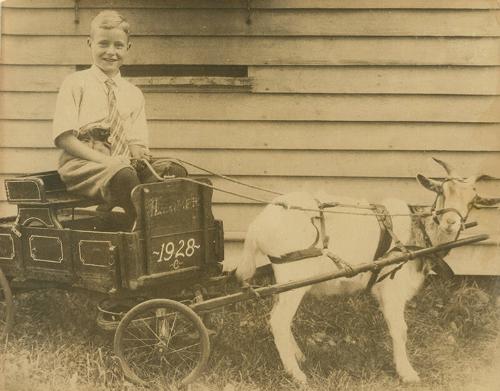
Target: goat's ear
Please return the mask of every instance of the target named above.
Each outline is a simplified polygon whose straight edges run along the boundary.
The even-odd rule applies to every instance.
[[[500,204],[500,198],[484,198],[479,195],[475,197],[474,202],[474,206],[479,207],[477,208],[486,207],[494,207],[499,204]]]
[[[442,189],[441,182],[439,181],[428,178],[421,174],[417,174],[416,179],[417,177],[417,180],[421,185],[427,189],[437,193],[441,193]]]

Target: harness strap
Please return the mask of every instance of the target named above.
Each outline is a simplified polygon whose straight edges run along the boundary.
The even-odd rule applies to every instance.
[[[275,257],[268,255],[269,260],[275,264],[282,264],[320,256],[326,256],[340,269],[348,270],[353,268],[349,264],[333,253],[328,250],[328,246],[329,238],[326,234],[326,224],[323,209],[326,208],[336,207],[338,203],[324,204],[316,200],[320,211],[319,216],[315,216],[310,219],[317,232],[316,238],[313,244],[305,249],[289,252],[279,257]],[[371,204],[370,206],[379,223],[381,230],[378,244],[374,259],[375,260],[383,256],[389,249],[393,240],[398,248],[402,251],[408,252],[393,232],[393,227],[392,220],[387,210],[384,205]],[[377,269],[373,271],[366,289],[370,290],[373,285],[382,279],[377,279],[381,269]],[[395,272],[400,269],[402,265],[388,272],[394,276]],[[321,238],[322,248],[315,247]],[[319,219],[320,225],[319,230],[314,221]]]
[[[438,275],[446,279],[451,279],[454,275],[454,273],[450,266],[437,254],[431,254],[433,255],[428,257],[431,261],[430,265],[432,270]],[[423,236],[426,247],[432,247],[433,244],[425,228],[422,217],[415,217],[418,227],[421,231]],[[410,206],[410,211],[413,213],[416,209],[412,206]],[[442,255],[445,256],[449,253],[449,250]]]
[[[320,220],[320,233],[322,244],[322,248],[327,250],[329,242],[329,237],[326,233],[326,225],[324,213],[324,208],[334,207],[338,205],[336,203],[328,204],[322,203],[318,200],[316,198],[316,201],[318,205],[319,211],[320,209],[319,216],[315,218]]]
[[[324,214],[322,210],[322,206],[320,202],[316,200],[320,209],[320,215],[311,217],[311,223],[316,231],[316,237],[314,241],[308,248],[287,253],[279,257],[275,257],[268,255],[269,260],[273,263],[280,264],[297,261],[309,258],[317,257],[323,255],[323,251],[316,246],[321,239],[322,244],[323,248],[327,248],[329,239],[325,232],[326,231]],[[315,220],[320,220],[320,228],[316,227]]]
[[[340,204],[336,202],[329,202],[323,203],[316,199],[318,206],[319,215],[311,217],[311,222],[317,233],[315,241],[308,248],[287,253],[279,257],[267,256],[272,263],[280,264],[297,261],[309,258],[317,257],[325,255],[333,261],[339,269],[342,268],[350,269],[350,266],[339,257],[328,251],[329,237],[326,233],[326,223],[324,209],[329,208],[334,208]],[[319,228],[314,222],[319,219]],[[315,246],[321,241],[321,248]]]
[[[297,261],[309,258],[317,257],[323,255],[323,251],[316,247],[311,247],[306,249],[290,252],[283,255],[279,257],[268,256],[269,260],[273,263],[280,264]]]
[[[382,281],[386,278],[390,276],[391,279],[394,279],[395,276],[398,271],[403,267],[406,262],[402,262],[393,269],[383,274],[376,279],[370,287],[368,284],[367,289],[369,290],[376,283],[378,283]],[[424,249],[422,247],[414,246],[405,246],[404,251],[400,250],[402,249],[395,248],[387,252],[388,255],[394,251],[409,253],[411,251]],[[377,275],[380,273],[381,269],[376,269]]]
[[[395,235],[393,232],[393,225],[392,220],[390,216],[386,207],[382,205],[373,204],[372,206],[376,217],[381,229],[378,246],[374,256],[374,259],[381,257],[389,248],[393,239],[396,243],[400,243],[399,239],[395,237]]]
[[[389,249],[392,242],[393,238],[391,234],[393,226],[392,224],[392,220],[386,208],[382,205],[372,204],[372,207],[375,213],[375,215],[380,226],[380,232],[378,245],[374,256],[374,260],[378,259],[386,253]],[[381,269],[375,269],[371,274],[369,281],[366,287],[366,290],[369,291],[377,281],[377,279],[380,273]]]
[[[339,270],[346,270],[344,271],[352,272],[353,270],[352,266],[337,255],[325,249],[323,252],[323,255],[326,255],[336,266]]]
[[[379,205],[373,204],[373,209],[381,227],[381,231],[379,244],[374,257],[375,260],[381,257],[386,253],[393,251],[399,251],[403,253],[409,253],[409,247],[403,244],[396,235],[393,230],[393,226],[391,217],[384,205]],[[406,262],[403,262],[383,275],[379,276],[381,269],[375,269],[372,273],[369,281],[365,290],[369,291],[376,283],[380,282],[389,276],[392,280],[395,276],[396,272],[400,270]],[[392,242],[394,242],[395,246],[392,250],[389,250]],[[408,207],[413,211],[412,206]]]
[[[318,228],[315,224],[314,221],[319,217],[311,217],[311,222],[314,227],[316,231],[316,237],[314,241],[309,247],[310,248],[316,248],[316,246],[321,238],[323,241],[323,236],[324,236],[323,232],[324,228],[324,224],[321,225],[319,230]],[[321,232],[320,230],[321,228]]]
[[[418,225],[418,227],[421,231],[425,242],[426,247],[430,247],[433,246],[432,242],[425,228],[425,226],[423,222],[423,219],[419,218],[415,218],[416,221]],[[410,206],[410,211],[413,213],[415,210],[416,212],[416,208],[412,206]],[[434,220],[434,215],[433,218]]]

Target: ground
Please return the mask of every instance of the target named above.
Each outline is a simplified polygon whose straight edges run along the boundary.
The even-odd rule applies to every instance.
[[[437,277],[431,277],[417,297],[409,303],[406,314],[409,328],[408,348],[410,360],[423,379],[420,385],[403,385],[397,378],[392,362],[391,342],[382,317],[373,299],[365,294],[347,298],[334,298],[318,301],[312,298],[306,298],[297,315],[294,325],[294,332],[307,358],[304,368],[309,377],[309,386],[302,388],[295,384],[284,372],[266,322],[273,299],[268,299],[229,306],[214,314],[212,319],[219,332],[212,340],[212,352],[207,373],[191,386],[192,390],[256,391],[279,390],[481,390],[499,390],[500,384],[500,278],[471,278],[457,277],[452,281],[445,282]],[[140,389],[125,381],[112,350],[112,335],[99,330],[95,324],[96,304],[83,295],[51,290],[16,296],[17,311],[15,331],[1,347],[0,366],[0,391],[107,391]]]

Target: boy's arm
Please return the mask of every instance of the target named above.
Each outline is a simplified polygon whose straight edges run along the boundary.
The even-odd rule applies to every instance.
[[[131,155],[132,159],[146,159],[148,160],[152,157],[150,153],[149,149],[143,146],[134,144],[129,144],[129,148]]]
[[[76,157],[87,160],[92,161],[99,163],[110,163],[116,160],[128,164],[128,160],[124,157],[120,157],[116,156],[114,157],[107,155],[89,147],[84,143],[77,139],[77,138],[72,131],[67,131],[56,138],[55,142],[56,146],[63,149],[70,154]]]
[[[59,90],[56,103],[56,108],[53,121],[53,136],[54,144],[74,156],[83,159],[100,163],[110,163],[117,160],[105,154],[91,148],[76,137],[78,126],[78,115],[82,98],[83,90],[83,81],[73,74],[66,78],[63,82]],[[117,159],[128,164],[128,159]]]
[[[140,105],[137,110],[132,117],[131,131],[128,138],[129,140],[129,147],[131,154],[132,158],[137,159],[142,159],[144,158],[149,159],[151,156],[148,147],[149,142],[148,138],[148,129],[146,120],[145,109],[145,101],[144,97],[139,90],[140,98]]]
[[[63,82],[58,92],[53,120],[53,141],[56,146],[63,148],[63,146],[58,144],[57,140],[64,134],[69,132],[77,133],[79,112],[83,93],[83,82],[73,74],[67,77]]]

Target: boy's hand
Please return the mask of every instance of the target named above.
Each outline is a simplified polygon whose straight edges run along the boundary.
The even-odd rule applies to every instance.
[[[138,145],[129,145],[129,151],[130,149],[132,159],[139,159],[137,160],[143,159],[150,160],[151,156],[149,149],[146,148]]]
[[[101,161],[101,162],[106,164],[113,165],[119,163],[121,163],[129,165],[131,164],[130,159],[124,156],[105,156]]]

